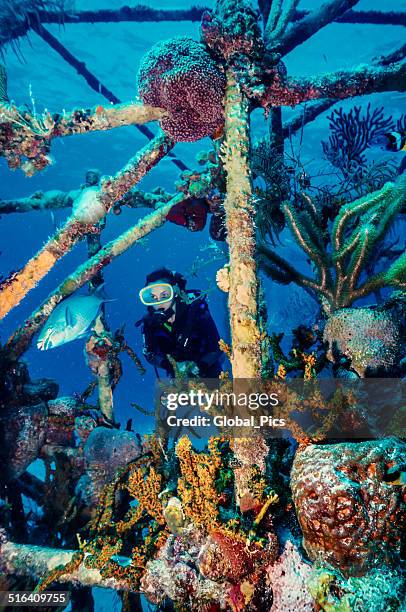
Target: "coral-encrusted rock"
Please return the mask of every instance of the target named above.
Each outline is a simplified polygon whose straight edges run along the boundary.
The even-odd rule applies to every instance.
[[[187,37],[179,37],[158,43],[142,59],[138,76],[139,94],[144,103],[165,109],[169,114],[161,120],[161,127],[174,141],[195,141],[213,134],[223,127],[224,120],[222,103],[225,85],[225,78],[202,45]]]
[[[385,481],[389,468],[406,462],[406,444],[394,438],[355,443],[311,445],[296,453],[291,475],[291,483],[293,498],[303,533],[303,544],[311,559],[326,562],[339,569],[346,575],[361,575],[377,564],[389,566],[398,562],[400,553],[400,539],[406,520],[405,487],[391,484]]]
[[[77,409],[77,402],[73,397],[67,396],[65,397],[58,397],[58,398],[48,402],[48,411],[50,416],[56,416],[72,418],[74,417]]]
[[[205,541],[205,537],[203,532],[189,526],[181,536],[170,535],[165,543],[159,551],[157,558],[147,563],[146,570],[141,581],[141,589],[149,601],[156,604],[162,603],[167,597],[191,610],[203,610],[203,604],[216,602],[220,603],[225,600],[227,590],[224,583],[219,584],[204,577],[199,574],[196,565],[196,560],[200,550]]]
[[[201,28],[202,38],[208,47],[221,58],[228,60],[238,55],[246,56],[251,58],[259,56],[262,49],[262,43],[258,11],[254,9],[250,0],[236,0],[232,2],[228,0],[218,0],[215,12],[205,12],[202,17]]]
[[[311,566],[303,560],[296,547],[288,540],[281,555],[275,563],[267,569],[268,581],[272,589],[273,597],[272,612],[285,612],[289,611],[306,612],[310,612],[314,611],[313,600],[306,585],[312,571]]]
[[[334,351],[336,350],[350,360],[352,369],[361,377],[372,375],[386,374],[395,367],[399,356],[401,331],[397,320],[390,312],[365,308],[346,308],[337,311],[327,321],[324,332],[324,339],[329,345],[327,356],[330,361],[335,361]]]
[[[159,604],[168,596],[175,602],[191,601],[196,600],[198,584],[198,580],[196,572],[193,568],[183,563],[177,563],[172,566],[160,561],[152,561],[148,567],[148,572],[143,578],[141,588],[151,603]]]
[[[1,429],[0,450],[1,478],[7,480],[15,479],[23,473],[27,468],[38,456],[41,448],[45,441],[47,424],[47,406],[42,402],[35,405],[14,407],[3,410],[0,416],[0,431]]]
[[[48,411],[49,415],[48,422],[48,427],[46,443],[51,445],[66,446],[74,445],[74,433],[76,409],[77,407],[75,399],[70,397],[60,397],[56,399],[48,402]]]
[[[97,427],[90,434],[84,447],[84,456],[86,467],[86,472],[80,479],[76,487],[76,492],[87,506],[94,507],[98,502],[101,491],[106,484],[111,481],[118,470],[139,457],[142,452],[136,435],[130,432]]]
[[[239,582],[243,577],[251,572],[253,568],[253,562],[250,556],[244,540],[226,534],[219,531],[214,531],[209,537],[199,554],[198,565],[202,575],[214,581],[223,581],[226,579],[233,582]]]
[[[340,611],[399,612],[404,611],[405,593],[405,573],[397,570],[388,571],[382,568],[375,569],[363,577],[351,577],[346,579],[338,572],[323,568],[317,568],[313,572],[308,583],[308,588],[320,610]]]

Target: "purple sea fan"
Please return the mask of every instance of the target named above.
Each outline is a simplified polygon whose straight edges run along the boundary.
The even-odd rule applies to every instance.
[[[355,106],[346,113],[342,107],[333,111],[329,118],[330,137],[328,141],[322,141],[323,151],[328,160],[335,166],[340,169],[346,179],[356,179],[361,176],[367,165],[367,160],[364,154],[373,139],[394,128],[392,116],[385,118],[384,113],[384,106],[371,110],[371,104],[368,104],[366,111],[363,115],[361,106]]]
[[[196,141],[206,136],[210,136],[222,128],[224,123],[223,100],[225,85],[225,78],[203,46],[189,37],[178,37],[158,43],[142,59],[138,75],[138,88],[140,97],[144,103],[165,109],[170,115],[161,119],[161,126],[165,133],[176,141]]]

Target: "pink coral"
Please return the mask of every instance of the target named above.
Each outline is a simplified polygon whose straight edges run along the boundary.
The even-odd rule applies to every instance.
[[[213,134],[222,127],[224,122],[222,101],[225,87],[225,78],[202,45],[187,37],[179,37],[158,43],[143,57],[138,75],[139,94],[144,103],[165,109],[169,114],[161,120],[161,126],[165,133],[176,141],[194,141]]]
[[[304,562],[296,547],[289,541],[287,541],[284,549],[278,560],[268,568],[267,573],[268,580],[272,588],[273,598],[272,612],[285,612],[289,610],[297,610],[301,612],[310,612],[314,609],[313,604],[313,600],[306,585],[307,581],[311,575],[311,566]]]

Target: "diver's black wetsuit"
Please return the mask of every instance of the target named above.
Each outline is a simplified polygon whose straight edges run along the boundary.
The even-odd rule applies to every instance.
[[[187,361],[194,361],[199,369],[199,376],[207,378],[217,378],[222,370],[221,364],[223,355],[218,346],[219,334],[215,324],[210,314],[206,300],[200,296],[189,304],[177,298],[175,320],[172,324],[158,319],[162,316],[150,307],[148,314],[139,322],[143,325],[142,329],[144,337],[144,355],[149,362],[157,367],[165,369],[169,377],[174,375],[173,369],[167,357],[168,354],[178,362]]]

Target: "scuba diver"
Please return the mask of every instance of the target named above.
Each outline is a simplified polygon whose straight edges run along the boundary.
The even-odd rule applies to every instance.
[[[206,378],[217,378],[222,370],[222,364],[223,354],[218,344],[220,338],[218,331],[209,311],[206,299],[199,290],[186,290],[186,279],[179,273],[163,268],[150,273],[146,279],[146,284],[139,293],[141,302],[147,307],[148,313],[136,323],[136,327],[142,324],[144,347],[143,352],[148,362],[154,365],[157,376],[160,377],[156,368],[163,368],[169,376],[174,377],[174,370],[168,358],[168,355],[178,362],[194,362],[198,369],[199,376]]]

